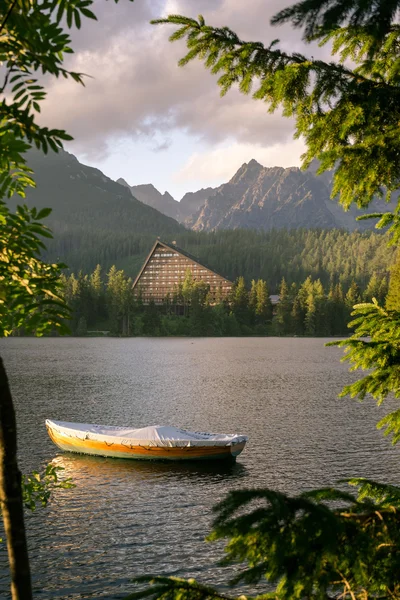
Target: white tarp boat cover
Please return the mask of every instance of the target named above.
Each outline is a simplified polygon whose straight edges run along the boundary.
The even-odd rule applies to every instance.
[[[118,427],[90,424],[46,420],[46,425],[62,434],[83,440],[87,439],[124,444],[132,446],[182,447],[199,446],[229,446],[248,441],[248,436],[233,434],[218,434],[199,432],[194,432],[170,426],[150,426],[138,429],[126,427]]]

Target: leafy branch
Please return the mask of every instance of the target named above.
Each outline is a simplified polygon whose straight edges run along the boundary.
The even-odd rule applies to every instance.
[[[48,463],[44,472],[40,473],[34,470],[31,475],[22,475],[22,482],[23,500],[25,507],[32,511],[36,510],[37,504],[46,507],[55,489],[70,489],[76,487],[71,478],[60,479],[59,474],[65,469]]]
[[[282,10],[273,17],[271,21],[273,25],[279,25],[290,22],[295,28],[304,28],[304,40],[310,41],[321,35],[338,29],[342,24],[347,23],[352,29],[361,28],[370,34],[377,40],[377,49],[381,40],[393,30],[393,23],[396,17],[399,4],[397,0],[392,1],[384,0],[348,0],[344,2],[340,0],[303,0]]]
[[[20,327],[24,327],[25,331],[34,331],[38,336],[55,329],[62,333],[69,332],[64,320],[69,318],[70,311],[64,302],[60,277],[63,264],[47,264],[37,256],[45,247],[42,238],[52,238],[51,232],[40,222],[50,213],[52,209],[43,209],[39,211],[22,206],[18,206],[16,214],[11,213],[5,205],[0,203],[0,336],[7,336]]]
[[[399,530],[400,520],[400,488],[360,478],[341,481],[357,489],[355,493],[333,488],[316,489],[293,497],[268,489],[231,491],[214,509],[216,516],[209,540],[227,539],[226,555],[221,564],[242,564],[246,565],[230,583],[232,587],[242,582],[255,584],[265,578],[275,589],[257,596],[258,600],[332,599],[353,600],[400,599],[400,579],[398,573],[400,562]],[[191,580],[147,576],[134,579],[137,584],[151,584],[128,596],[129,600],[149,597],[155,600],[216,600],[228,598],[215,590]]]
[[[186,580],[181,578],[173,577],[151,576],[142,576],[134,579],[135,584],[150,584],[146,589],[128,595],[124,600],[138,600],[145,597],[156,600],[215,600],[250,600],[248,596],[232,597],[221,593],[209,586],[202,585],[193,579]]]
[[[355,329],[354,333],[349,339],[327,343],[328,347],[334,345],[345,348],[346,355],[341,360],[350,362],[352,371],[360,369],[369,371],[367,375],[354,383],[344,387],[341,396],[357,397],[362,401],[368,393],[381,405],[389,394],[393,394],[395,398],[400,398],[400,312],[393,310],[386,310],[378,305],[375,298],[372,303],[365,303],[356,305],[352,314],[355,318],[348,324]],[[392,443],[396,444],[400,439],[400,409],[386,415],[378,424],[378,427],[386,427],[386,435],[393,435]]]
[[[93,0],[12,0],[3,0],[0,6],[0,61],[5,71],[3,83],[0,89],[0,186],[0,198],[5,196],[9,197],[15,193],[22,195],[26,185],[34,186],[33,178],[27,179],[28,170],[23,155],[32,145],[46,153],[51,149],[56,152],[62,148],[63,142],[73,139],[64,131],[40,126],[34,118],[41,109],[41,103],[47,98],[44,86],[35,74],[69,78],[80,84],[84,85],[84,74],[72,71],[63,67],[66,55],[73,53],[70,34],[64,29],[80,28],[83,19],[97,19],[92,10]],[[22,165],[24,173],[20,173]]]

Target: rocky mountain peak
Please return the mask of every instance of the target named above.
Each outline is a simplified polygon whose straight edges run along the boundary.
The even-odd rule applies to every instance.
[[[264,167],[254,159],[252,159],[247,163],[247,167],[250,169],[263,169]]]
[[[265,168],[254,159],[250,159],[249,163],[243,163],[241,166],[232,178],[229,183],[236,183],[243,179],[251,179],[255,177]]]
[[[119,184],[124,186],[125,187],[130,188],[129,184],[122,178],[120,178],[117,180],[117,184],[118,182]]]
[[[168,201],[172,201],[177,202],[168,191],[165,191],[163,195],[163,198]]]

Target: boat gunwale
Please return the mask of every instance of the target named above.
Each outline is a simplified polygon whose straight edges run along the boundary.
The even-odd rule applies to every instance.
[[[169,443],[167,439],[163,443],[159,443],[155,440],[146,440],[130,439],[122,436],[111,436],[104,434],[69,428],[48,419],[47,418],[45,424],[50,436],[50,430],[55,432],[59,435],[83,442],[88,441],[103,443],[110,447],[114,445],[120,445],[130,449],[138,447],[143,448],[159,448],[163,449],[172,448],[177,448],[181,449],[188,448],[218,448],[233,447],[242,444],[246,444],[248,440],[248,436],[236,434],[231,440],[174,440]],[[77,433],[81,433],[85,437],[80,437]],[[112,437],[113,441],[110,441],[110,437]]]

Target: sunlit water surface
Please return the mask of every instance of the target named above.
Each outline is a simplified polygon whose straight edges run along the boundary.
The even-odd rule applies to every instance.
[[[234,571],[217,565],[223,554],[223,545],[203,542],[212,522],[212,506],[231,489],[266,486],[290,493],[332,483],[347,476],[364,476],[400,484],[399,453],[374,427],[382,412],[370,400],[363,403],[336,397],[342,386],[356,378],[340,360],[342,350],[324,347],[324,339],[235,338],[225,339],[16,339],[2,340],[1,349],[9,375],[17,410],[20,461],[23,472],[41,468],[49,462],[63,467],[76,484],[75,489],[57,491],[50,506],[27,516],[35,596],[42,599],[121,598],[135,589],[130,578],[145,573],[168,574],[193,577],[223,587]],[[248,446],[235,465],[167,464],[106,459],[61,453],[51,442],[44,426],[45,418],[140,427],[152,424],[167,424],[203,431],[244,433],[251,437]],[[7,560],[4,544],[0,548],[0,598],[8,598]]]

